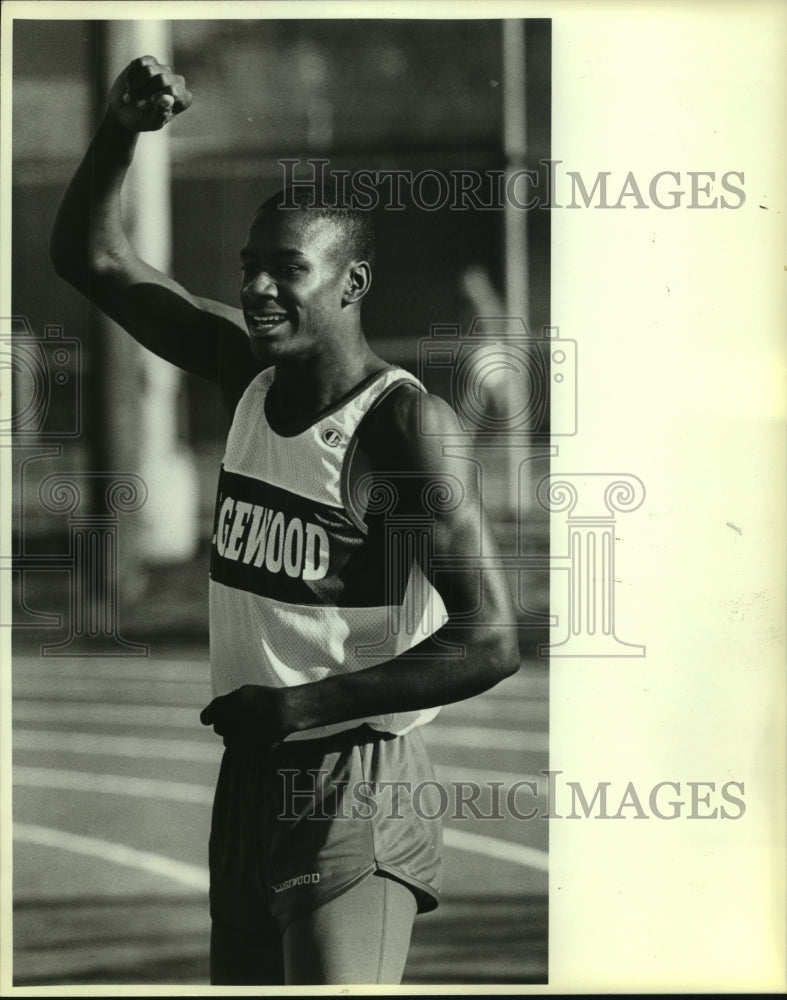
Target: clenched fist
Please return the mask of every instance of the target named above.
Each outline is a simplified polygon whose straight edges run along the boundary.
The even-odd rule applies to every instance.
[[[160,64],[151,56],[144,56],[133,61],[118,77],[111,89],[109,97],[110,109],[121,125],[130,132],[139,132],[159,130],[175,116],[188,108],[192,101],[192,94],[186,89],[184,77],[174,73],[169,66]]]

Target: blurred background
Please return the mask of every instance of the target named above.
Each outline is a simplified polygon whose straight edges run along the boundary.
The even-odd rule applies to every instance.
[[[15,738],[15,976],[17,985],[93,982],[206,982],[204,863],[211,788],[219,753],[196,719],[210,695],[207,661],[207,563],[217,476],[229,422],[214,386],[149,357],[53,274],[47,244],[58,202],[104,112],[109,85],[132,58],[147,53],[173,65],[195,95],[192,108],[163,133],[144,137],[124,205],[129,235],[143,257],[172,274],[194,294],[237,304],[239,252],[253,208],[284,185],[280,158],[299,159],[298,176],[310,178],[306,159],[325,158],[331,171],[476,171],[486,177],[528,168],[542,174],[550,152],[550,22],[546,20],[177,20],[169,22],[16,20],[13,25],[13,315],[4,332],[4,363],[13,374],[13,421],[5,433],[13,448],[13,554],[2,563],[13,581]],[[451,380],[424,362],[423,345],[435,325],[468,331],[477,317],[519,317],[533,341],[522,389],[529,415],[515,441],[469,430],[466,452],[484,478],[484,500],[505,555],[525,559],[510,575],[521,626],[522,671],[485,697],[446,710],[429,729],[437,767],[470,779],[497,774],[510,784],[547,766],[547,683],[545,662],[535,652],[548,627],[547,516],[533,501],[531,485],[549,469],[548,356],[537,341],[549,321],[550,212],[515,210],[500,197],[489,210],[422,209],[405,193],[403,211],[378,210],[378,262],[363,321],[378,354],[409,369],[460,409]],[[460,822],[448,838],[446,904],[418,926],[406,982],[544,982],[546,977],[546,823],[507,822],[469,832]]]

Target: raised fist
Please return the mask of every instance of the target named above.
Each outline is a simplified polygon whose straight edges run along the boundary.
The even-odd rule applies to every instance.
[[[111,89],[109,97],[110,109],[122,126],[131,132],[139,132],[159,130],[175,116],[190,107],[193,95],[186,89],[184,77],[174,73],[169,66],[160,64],[151,56],[143,56],[132,61],[118,77]]]

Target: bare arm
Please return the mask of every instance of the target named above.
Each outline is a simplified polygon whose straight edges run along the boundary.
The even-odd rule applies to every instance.
[[[274,689],[250,685],[214,700],[202,714],[203,723],[213,724],[219,734],[275,742],[289,733],[357,718],[426,708],[461,700],[484,691],[519,669],[519,658],[514,615],[506,578],[500,569],[479,570],[459,566],[435,578],[450,620],[431,637],[395,659],[361,670],[294,687]],[[467,489],[459,505],[434,515],[433,556],[455,557],[459,564],[463,556],[494,555],[496,547],[473,483],[465,482],[466,463],[444,456],[441,435],[458,430],[455,414],[440,399],[410,390],[395,392],[386,400],[370,433],[378,435],[376,451],[383,445],[387,472],[406,484],[397,473],[414,472],[412,495],[403,495],[404,512],[417,516],[424,512],[422,489],[425,481],[454,483],[457,478]],[[447,656],[440,641],[464,646],[463,657]]]
[[[214,301],[193,296],[174,280],[143,261],[130,246],[121,222],[121,191],[141,131],[157,131],[192,103],[183,79],[147,55],[132,62],[119,76],[111,91],[107,111],[62,200],[51,235],[51,258],[57,273],[154,353],[179,367],[219,384],[231,409],[259,367],[251,353],[241,311]]]

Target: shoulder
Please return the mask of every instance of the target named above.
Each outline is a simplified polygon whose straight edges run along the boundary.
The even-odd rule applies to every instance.
[[[419,468],[425,459],[433,466],[437,454],[442,452],[442,442],[446,435],[454,435],[460,431],[456,415],[450,405],[439,397],[426,392],[411,382],[407,381],[395,386],[370,412],[359,431],[359,447],[379,464],[382,459],[386,465],[401,468]]]
[[[194,299],[201,318],[203,332],[214,346],[215,364],[207,376],[219,385],[226,408],[232,416],[245,391],[265,366],[253,354],[241,310],[217,301],[202,297]]]
[[[236,382],[224,384],[224,401],[231,418],[234,419],[236,415],[249,409],[260,406],[264,406],[265,398],[270,388],[275,370],[272,366],[261,371],[253,369],[238,373]]]

